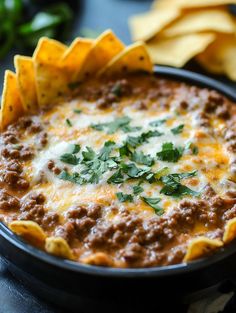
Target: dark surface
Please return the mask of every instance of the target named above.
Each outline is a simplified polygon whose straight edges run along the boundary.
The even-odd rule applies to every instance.
[[[77,35],[82,27],[87,27],[101,31],[107,28],[112,28],[115,32],[125,43],[129,43],[130,39],[127,22],[128,16],[140,12],[146,11],[150,8],[151,1],[147,0],[85,0],[80,2],[80,8],[74,31],[72,33],[72,38]],[[64,310],[60,310],[52,307],[36,297],[27,289],[26,289],[9,273],[5,264],[0,260],[0,313],[26,313],[30,312],[37,313],[56,313],[67,312]],[[7,68],[12,69],[12,56],[16,53],[21,53],[21,51],[13,51],[6,59],[0,62],[0,86],[2,83],[4,70]],[[202,71],[194,64],[187,65],[187,67],[193,70]],[[221,78],[228,83],[227,84],[233,88],[236,86],[224,78]]]

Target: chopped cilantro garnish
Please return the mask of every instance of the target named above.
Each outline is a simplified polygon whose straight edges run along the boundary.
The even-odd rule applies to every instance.
[[[125,173],[131,178],[139,178],[148,173],[150,169],[148,168],[139,168],[133,163],[130,163],[126,164],[121,164],[122,169],[124,173]]]
[[[131,160],[137,163],[149,166],[152,166],[154,163],[154,159],[149,155],[144,155],[144,154],[141,150],[141,152],[134,151],[131,156]]]
[[[120,184],[124,182],[124,177],[122,173],[121,169],[119,169],[107,180],[108,184],[114,183],[112,184]]]
[[[143,133],[139,136],[135,137],[131,136],[128,136],[125,143],[132,147],[132,148],[136,148],[137,147],[144,143],[147,143],[150,138],[154,137],[158,137],[163,135],[163,133],[161,133],[158,131],[157,130],[153,131],[150,130],[150,131]]]
[[[197,171],[191,171],[193,172],[185,173],[179,173],[171,174],[164,176],[161,177],[160,180],[164,185],[165,186],[161,189],[160,193],[170,196],[176,197],[180,197],[183,195],[187,195],[198,196],[199,192],[192,190],[186,186],[181,184],[180,181],[183,179],[192,177],[197,175]]]
[[[91,148],[87,146],[86,147],[86,151],[83,151],[82,153],[84,162],[85,161],[89,161],[93,160],[96,156],[96,155],[95,151]]]
[[[153,127],[157,127],[163,124],[168,120],[166,119],[158,119],[160,120],[156,120],[149,123],[149,125]]]
[[[133,202],[133,195],[129,194],[125,194],[121,192],[117,192],[119,193],[116,193],[116,195],[119,201],[122,202]]]
[[[132,151],[130,150],[128,144],[126,143],[128,142],[124,143],[124,145],[119,148],[120,157],[128,156],[132,154]]]
[[[121,84],[118,82],[116,82],[113,86],[111,90],[111,91],[115,96],[120,97],[121,95],[121,90],[122,92],[121,88]]]
[[[106,141],[108,142],[105,142],[104,146],[101,150],[99,154],[98,158],[103,161],[107,161],[109,157],[111,152],[115,145],[115,142],[111,141]]]
[[[164,167],[159,170],[154,174],[155,178],[155,179],[159,180],[162,176],[167,175],[169,172],[169,168],[168,167]]]
[[[143,201],[154,209],[156,214],[158,215],[162,215],[164,212],[163,208],[161,208],[158,204],[161,200],[161,198],[154,198],[142,197],[142,199]]]
[[[62,171],[59,175],[58,177],[63,180],[72,182],[73,183],[81,185],[86,183],[86,180],[77,173],[75,173],[71,174],[66,171]]]
[[[137,185],[136,185],[134,186],[133,187],[133,191],[134,195],[137,195],[143,192],[144,190],[141,186]]]
[[[199,150],[197,146],[193,146],[192,149],[193,154],[196,155],[198,154]]]
[[[70,153],[66,153],[62,155],[61,154],[60,161],[61,161],[65,163],[73,165],[77,165],[79,162],[79,160],[74,154]]]
[[[73,112],[77,114],[81,114],[82,112],[82,110],[80,109],[74,109]]]
[[[192,153],[195,155],[197,155],[199,151],[198,147],[191,142],[188,142],[185,147],[185,150],[191,149]]]
[[[175,135],[182,133],[184,128],[184,124],[180,124],[180,125],[176,127],[171,129],[171,132]]]
[[[183,153],[183,148],[181,147],[174,147],[173,143],[169,142],[167,142],[162,144],[162,150],[158,152],[157,151],[157,156],[159,160],[170,162],[176,162],[182,157]]]
[[[112,134],[116,132],[119,129],[124,130],[122,131],[127,132],[127,125],[128,127],[131,120],[128,116],[123,116],[125,117],[116,118],[114,121],[106,123],[103,123],[91,125],[91,127],[99,131],[105,130],[108,134]]]
[[[71,153],[74,154],[78,153],[81,149],[81,146],[78,144],[72,144],[74,145],[70,145],[72,146],[72,150]]]
[[[66,124],[70,127],[72,127],[72,124],[70,120],[68,119],[66,119]]]

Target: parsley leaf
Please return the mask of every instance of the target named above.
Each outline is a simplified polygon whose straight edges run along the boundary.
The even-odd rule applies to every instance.
[[[79,160],[74,154],[70,153],[66,153],[60,156],[60,161],[61,161],[68,164],[75,165],[79,164]]]
[[[141,152],[134,151],[131,156],[131,160],[137,163],[149,166],[152,166],[154,163],[154,159],[149,155],[144,155],[144,154],[141,150]]]
[[[117,192],[119,193],[116,193],[116,195],[119,201],[122,202],[133,202],[134,198],[133,200],[133,195],[129,194],[125,194],[121,192]]]
[[[149,125],[153,127],[157,127],[163,124],[168,120],[166,119],[158,119],[160,120],[156,120],[149,123]]]
[[[184,128],[184,124],[180,124],[180,125],[176,127],[171,129],[171,132],[175,135],[182,133]]]
[[[136,185],[134,186],[133,187],[133,191],[134,195],[137,195],[143,192],[144,190],[141,186],[137,185]]]
[[[173,143],[169,142],[167,142],[162,144],[162,150],[158,152],[156,154],[159,160],[163,161],[172,162],[176,162],[182,157],[183,153],[183,148],[181,147],[174,147]]]
[[[158,204],[161,200],[161,198],[154,198],[142,197],[142,199],[143,201],[154,209],[156,214],[160,216],[161,214],[162,216],[164,212],[163,208],[161,208]]]

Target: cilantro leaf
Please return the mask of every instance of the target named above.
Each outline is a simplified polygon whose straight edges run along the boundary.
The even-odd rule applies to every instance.
[[[81,149],[81,146],[78,144],[73,144],[71,145],[72,149],[72,152],[70,153],[74,154],[78,153]]]
[[[73,126],[71,121],[69,120],[71,119],[66,119],[66,124],[70,127],[72,127]]]
[[[165,210],[158,205],[158,204],[161,200],[161,198],[156,198],[142,197],[141,199],[147,204],[152,207],[155,211],[156,214],[160,216],[161,215],[163,215],[164,211]]]
[[[139,178],[146,174],[149,170],[149,169],[138,168],[134,163],[130,163],[126,164],[121,164],[122,169],[124,173],[125,173],[131,178]]]
[[[183,195],[187,195],[198,196],[199,192],[192,190],[186,186],[181,184],[180,181],[183,179],[189,178],[197,175],[197,171],[191,171],[193,172],[185,173],[177,173],[171,174],[164,176],[161,177],[160,180],[164,185],[165,186],[161,189],[160,193],[170,196],[176,197],[180,197]]]
[[[124,117],[116,118],[114,121],[106,123],[94,124],[90,126],[94,129],[95,129],[99,131],[106,130],[107,133],[110,134],[111,134],[115,133],[118,129],[125,130],[127,133],[127,128],[124,128],[128,126],[131,120],[132,119],[127,116],[122,116]]]
[[[121,169],[119,169],[107,180],[108,184],[114,183],[112,184],[120,184],[124,182],[124,177],[122,173]]]
[[[79,164],[79,160],[74,154],[70,153],[66,153],[60,156],[60,161],[61,161],[68,164],[75,165]]]
[[[144,154],[141,150],[141,152],[134,151],[131,156],[131,160],[137,163],[149,166],[152,166],[154,163],[154,159],[149,155],[144,155]]]
[[[182,132],[184,128],[184,124],[180,124],[180,125],[176,127],[171,129],[171,132],[175,135],[182,133]]]
[[[93,149],[87,146],[86,149],[87,150],[82,152],[83,157],[83,161],[89,161],[93,160],[96,156],[96,154]]]
[[[77,114],[81,114],[82,112],[82,110],[80,109],[74,109],[73,112]]]
[[[119,201],[122,202],[133,202],[134,198],[133,200],[133,195],[129,194],[125,194],[121,192],[117,192],[119,193],[116,193],[116,195]]]
[[[62,171],[59,175],[59,179],[60,179],[81,185],[86,183],[86,180],[77,173],[76,172],[72,174],[70,174],[66,171]]]
[[[197,155],[199,151],[198,147],[191,142],[188,142],[185,147],[185,150],[191,149],[191,152],[192,150],[193,155]]]
[[[149,123],[149,125],[153,127],[157,127],[163,124],[168,120],[166,119],[158,119],[160,120],[156,120]]]
[[[115,145],[115,142],[111,141],[106,141],[108,142],[105,142],[104,146],[101,150],[98,156],[99,159],[103,161],[107,161],[109,157],[111,152],[113,149]]]
[[[134,186],[133,187],[133,191],[134,195],[137,195],[143,192],[144,190],[141,186],[137,185],[136,185]]]
[[[158,152],[156,154],[159,160],[170,162],[176,162],[182,157],[183,153],[183,148],[181,147],[174,147],[173,143],[169,142],[167,142],[162,144],[162,150]]]

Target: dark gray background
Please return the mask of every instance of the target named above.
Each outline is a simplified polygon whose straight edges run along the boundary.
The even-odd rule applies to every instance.
[[[85,0],[80,2],[77,18],[72,33],[71,39],[79,34],[81,28],[86,27],[97,30],[102,31],[108,28],[112,28],[119,37],[127,44],[131,42],[127,21],[128,17],[133,14],[146,11],[148,10],[151,4],[151,0]],[[22,284],[13,278],[2,261],[0,261],[0,313],[57,313],[65,312],[52,307],[44,302],[40,300],[23,287]],[[0,62],[0,85],[2,85],[4,70],[13,68],[12,61],[13,55],[16,53],[21,53],[21,51],[12,51],[5,59]],[[199,72],[203,72],[196,64],[190,63],[185,67]],[[218,77],[216,78],[222,80],[236,90],[236,85],[223,77]]]

